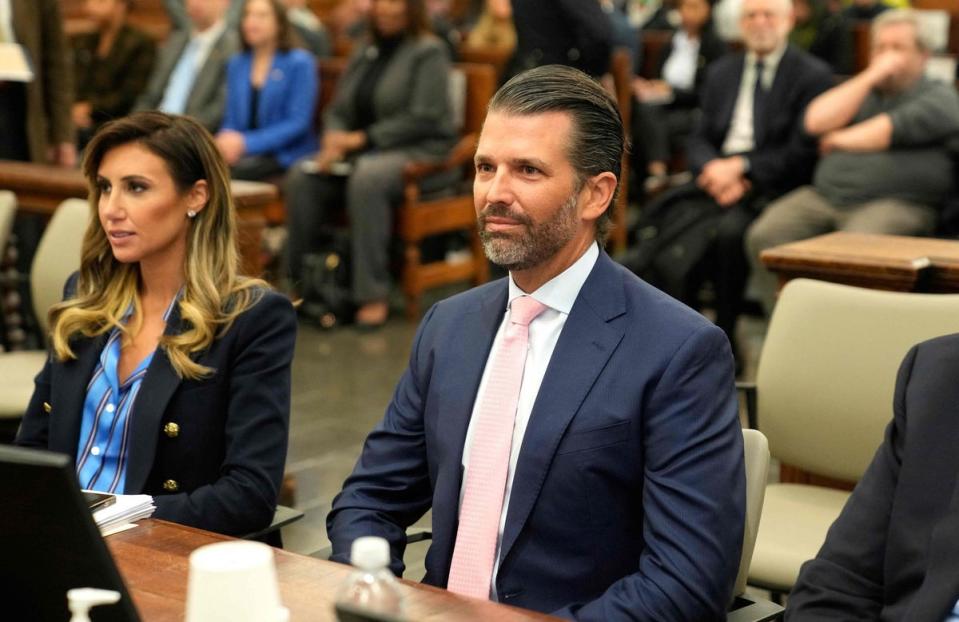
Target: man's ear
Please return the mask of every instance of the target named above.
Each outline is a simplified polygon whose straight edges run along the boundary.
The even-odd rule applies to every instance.
[[[609,208],[619,181],[612,172],[605,171],[587,179],[581,192],[585,193],[583,197],[581,215],[584,220],[596,221]]]

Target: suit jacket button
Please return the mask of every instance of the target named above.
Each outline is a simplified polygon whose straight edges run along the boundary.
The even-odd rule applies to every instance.
[[[166,435],[170,438],[175,438],[179,435],[180,429],[177,423],[169,422],[164,425],[163,430]]]
[[[165,491],[170,492],[175,492],[179,490],[179,485],[177,481],[172,479],[168,479],[163,483],[162,487]]]
[[[48,402],[43,402],[42,407],[44,411],[44,412],[49,414],[52,410],[52,405]]]

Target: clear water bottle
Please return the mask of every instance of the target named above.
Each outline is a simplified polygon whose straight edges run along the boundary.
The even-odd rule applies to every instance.
[[[398,618],[402,616],[402,599],[396,577],[389,571],[390,553],[389,543],[383,538],[374,536],[367,536],[356,539],[351,545],[351,562],[355,569],[342,589],[337,600],[337,606],[358,612],[373,613]]]

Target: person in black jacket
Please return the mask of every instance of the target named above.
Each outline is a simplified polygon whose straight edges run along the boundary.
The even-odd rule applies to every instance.
[[[682,0],[679,4],[680,26],[663,48],[658,59],[654,79],[634,78],[633,89],[636,100],[633,117],[634,171],[646,171],[651,178],[660,179],[665,177],[670,156],[677,146],[683,143],[694,125],[699,104],[699,91],[709,65],[727,51],[726,45],[716,34],[711,21],[711,0]]]
[[[825,543],[815,558],[804,564],[788,601],[786,617],[787,622],[874,620],[954,621],[959,618],[959,456],[959,431],[954,408],[959,401],[959,333],[928,340],[912,348],[901,365],[894,395],[894,417],[873,460],[826,537]]]
[[[612,47],[612,27],[598,0],[555,0],[548,2],[540,0],[512,0],[512,14],[517,37],[517,48],[504,77],[506,79],[533,67],[552,64],[567,65],[581,70],[594,77],[599,77],[608,72]]]
[[[816,157],[815,143],[803,135],[801,118],[808,102],[829,87],[832,79],[829,67],[809,54],[787,44],[787,38],[792,25],[791,0],[743,0],[740,21],[746,51],[725,55],[709,67],[701,96],[702,116],[687,145],[687,157],[696,181],[675,191],[681,200],[702,202],[717,218],[697,271],[685,282],[684,291],[669,292],[690,304],[695,304],[702,276],[712,278],[716,294],[716,322],[726,333],[736,353],[735,330],[749,269],[743,247],[743,235],[749,224],[768,201],[810,180]]]

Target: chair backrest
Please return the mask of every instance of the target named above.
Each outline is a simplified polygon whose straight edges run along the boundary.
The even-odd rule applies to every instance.
[[[0,191],[0,257],[5,252],[9,239],[17,207],[16,195],[10,191]]]
[[[65,200],[56,210],[46,228],[38,245],[31,268],[31,291],[35,316],[44,335],[49,331],[47,314],[51,306],[61,300],[64,283],[71,273],[79,269],[82,242],[90,217],[90,208],[87,200],[74,198]]]
[[[746,589],[748,574],[762,512],[767,481],[770,458],[769,446],[766,437],[759,430],[743,429],[746,484],[746,517],[740,565],[733,595],[741,595]]]
[[[959,294],[925,294],[879,291],[798,278],[785,285],[772,316],[757,370],[758,425],[768,438],[772,455],[784,462],[815,474],[856,482],[870,462],[892,415],[892,397],[898,367],[910,347],[926,339],[959,331]]]

